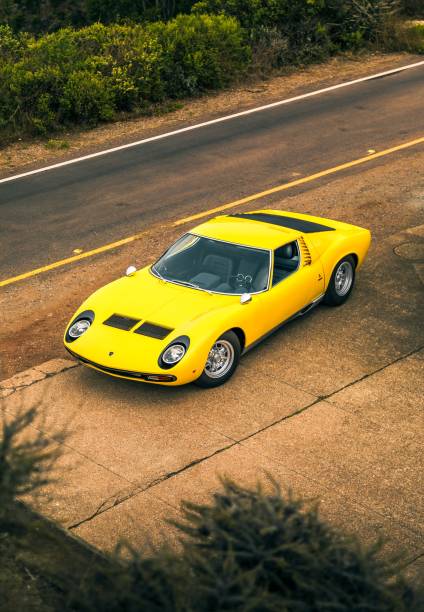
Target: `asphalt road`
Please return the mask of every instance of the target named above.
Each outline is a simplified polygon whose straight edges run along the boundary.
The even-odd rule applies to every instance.
[[[424,66],[354,85],[350,87],[146,144],[0,185],[0,242],[2,246],[0,278],[4,279],[71,255],[74,248],[90,249],[121,238],[161,221],[167,221],[230,201],[293,179],[365,155],[370,148],[380,150],[421,135],[423,131]]]

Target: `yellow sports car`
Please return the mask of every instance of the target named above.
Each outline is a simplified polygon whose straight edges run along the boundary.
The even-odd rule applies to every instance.
[[[370,231],[353,225],[307,215],[273,210],[260,211],[219,216],[196,227],[176,241],[154,265],[137,270],[133,267],[128,268],[126,275],[96,291],[80,307],[66,329],[64,340],[66,349],[84,364],[113,376],[140,381],[180,386],[193,381],[203,387],[215,387],[227,381],[233,374],[242,355],[289,319],[304,314],[321,301],[336,307],[346,301],[352,290],[356,272],[364,261],[371,240]]]

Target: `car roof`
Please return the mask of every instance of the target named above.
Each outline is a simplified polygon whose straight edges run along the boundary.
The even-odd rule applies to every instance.
[[[192,229],[191,232],[206,237],[263,249],[274,249],[294,240],[300,235],[300,231],[289,227],[285,227],[273,224],[245,216],[236,216],[229,215],[216,217]],[[263,213],[275,214],[275,211],[259,211]]]

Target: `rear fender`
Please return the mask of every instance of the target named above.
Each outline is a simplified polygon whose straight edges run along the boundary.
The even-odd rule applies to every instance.
[[[338,232],[331,232],[319,234],[315,234],[311,239],[317,251],[320,255],[325,277],[325,286],[327,287],[334,269],[338,261],[349,255],[354,255],[357,260],[357,271],[361,266],[365,258],[371,242],[371,235],[369,231],[365,229],[359,228],[348,231]]]

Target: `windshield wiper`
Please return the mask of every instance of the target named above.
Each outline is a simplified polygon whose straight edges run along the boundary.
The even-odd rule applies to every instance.
[[[174,281],[180,284],[206,292],[212,295],[212,291],[195,284],[188,281],[178,280],[176,280]]]
[[[152,266],[152,270],[156,273],[160,280],[164,281],[165,283],[170,282],[174,282],[178,284],[180,284],[203,291],[204,291],[212,295],[212,292],[209,290],[200,286],[190,282],[177,279],[165,279],[160,273],[155,266]]]

